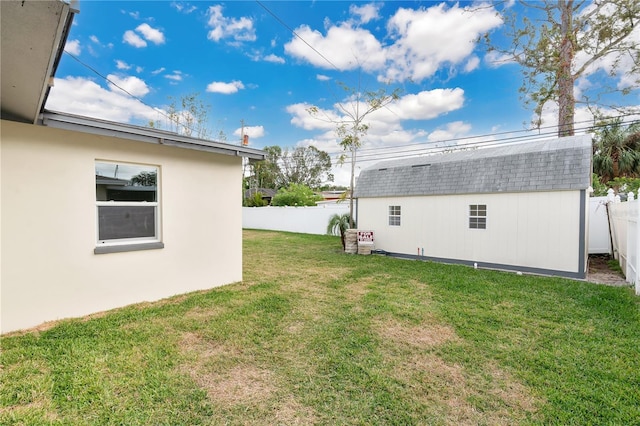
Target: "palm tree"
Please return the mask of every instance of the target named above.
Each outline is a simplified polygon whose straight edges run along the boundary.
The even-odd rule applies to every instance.
[[[345,213],[341,215],[335,214],[330,217],[329,222],[327,228],[327,234],[334,235],[339,231],[341,239],[343,250],[345,250],[345,233],[347,229],[350,229],[350,217],[349,213]]]
[[[640,177],[640,123],[635,123],[625,127],[619,117],[596,131],[596,136],[594,142],[594,149],[593,162],[594,172],[600,176],[603,183],[609,182],[617,177]]]

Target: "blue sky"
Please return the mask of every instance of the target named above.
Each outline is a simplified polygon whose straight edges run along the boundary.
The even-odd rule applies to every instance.
[[[522,105],[518,91],[523,77],[517,65],[503,62],[481,49],[475,41],[483,32],[499,30],[504,22],[493,7],[461,2],[228,1],[224,2],[192,1],[84,1],[79,2],[80,13],[76,16],[49,100],[48,109],[145,126],[151,121],[168,130],[177,130],[164,118],[171,100],[195,93],[208,108],[208,128],[215,137],[222,131],[230,143],[240,143],[241,122],[253,148],[273,145],[290,148],[312,144],[330,153],[334,161],[341,153],[334,126],[311,116],[305,109],[315,104],[325,116],[340,117],[334,105],[348,102],[337,82],[356,87],[359,81],[364,89],[401,89],[399,101],[370,115],[369,132],[359,156],[358,170],[385,158],[420,154],[431,148],[520,136],[534,115]],[[349,167],[335,167],[336,184],[348,184]],[[556,124],[552,105],[545,110],[544,127]],[[586,87],[607,67],[603,65],[577,86]],[[578,108],[576,121],[587,120],[592,116],[583,108]],[[640,104],[636,90],[631,97],[631,103]]]

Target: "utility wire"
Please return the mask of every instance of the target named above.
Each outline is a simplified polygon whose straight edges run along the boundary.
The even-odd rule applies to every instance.
[[[513,141],[531,139],[537,139],[557,133],[560,125],[553,125],[527,129],[498,132],[496,133],[455,138],[429,142],[425,143],[421,142],[410,144],[373,148],[362,148],[358,149],[358,159],[361,161],[373,161],[366,159],[370,157],[378,157],[382,155],[392,155],[385,159],[404,158],[426,150],[435,152],[445,150],[457,150],[496,145],[500,143],[504,144]],[[260,6],[278,22],[317,54],[337,71],[341,71],[338,67],[294,30],[272,11],[263,4],[260,0],[255,1]],[[439,147],[436,145],[450,143],[465,140],[465,141],[482,138],[492,138],[499,135],[502,135],[526,132],[530,133],[538,131],[538,134],[530,134],[522,136],[515,136],[508,138],[466,143],[462,145],[454,145]],[[342,157],[345,161],[351,158],[348,151],[331,151],[327,154],[335,156],[336,160]],[[387,152],[381,153],[380,150],[391,150],[398,151],[398,148],[412,147],[410,146],[416,146],[420,148],[400,151],[403,154],[393,155],[395,152]],[[600,127],[597,123],[586,127],[581,127],[575,130],[585,130]],[[609,118],[614,119],[638,114],[639,113],[628,113]],[[587,120],[579,122],[574,122],[574,126],[578,124],[591,123],[595,120]],[[433,144],[437,146],[425,147],[426,144]],[[540,132],[547,129],[553,132]],[[396,114],[386,106],[386,109]]]
[[[410,146],[420,145],[420,147],[408,150],[397,150],[390,152],[382,152],[359,154],[357,159],[362,162],[381,161],[408,158],[429,154],[434,154],[446,151],[458,151],[470,149],[482,148],[507,145],[526,142],[534,140],[539,140],[555,134],[557,132],[549,132],[532,135],[523,135],[499,139],[487,140],[459,145],[439,146],[434,146],[433,145],[469,138],[462,138],[416,144]],[[596,126],[592,126],[580,127],[575,130],[579,131],[588,130],[593,128],[606,126],[606,124]],[[627,124],[631,125],[640,123],[640,120],[634,120]],[[345,150],[345,161],[351,158]],[[372,148],[372,150],[390,148],[388,147]],[[334,158],[340,158],[337,154]],[[432,146],[425,146],[429,144]]]
[[[381,147],[364,148],[358,150],[359,155],[358,158],[369,157],[382,154],[394,154],[394,150],[402,153],[430,149],[448,150],[472,148],[476,146],[482,146],[488,144],[500,142],[502,143],[525,139],[538,139],[556,134],[558,126],[547,126],[540,129],[547,129],[550,131],[534,133],[537,129],[508,131],[479,135],[454,138],[400,145]],[[581,131],[603,127],[607,125],[606,123],[578,127],[574,130]],[[511,135],[526,132],[529,134],[496,139],[487,139],[500,135]],[[475,142],[469,142],[459,145],[446,145],[454,142],[476,140],[474,139],[486,139]],[[329,155],[348,154],[348,151],[330,151]],[[614,117],[614,119],[637,114],[624,114]],[[592,119],[574,123],[577,124],[591,123]],[[624,124],[632,125],[640,122],[640,120],[635,120]],[[417,147],[414,149],[402,150],[398,148],[410,148]],[[379,152],[383,150],[390,150],[393,152]],[[435,145],[428,148],[424,145]],[[446,144],[443,146],[436,146],[440,144]]]
[[[329,64],[336,70],[340,72],[341,71],[336,65],[323,55],[323,54],[310,44],[303,38],[293,29],[284,22],[284,21],[268,8],[260,1],[256,0],[256,3],[260,6],[275,19],[295,36],[310,48],[324,60]]]
[[[379,160],[385,160],[396,159],[447,150],[460,150],[507,143],[524,139],[536,139],[549,135],[555,134],[560,125],[553,125],[530,129],[526,129],[501,132],[433,141],[383,147],[363,148],[358,150],[359,154],[358,159],[362,162],[374,161],[373,157]],[[148,104],[140,98],[134,95],[68,51],[64,51],[68,56],[132,98],[151,109],[171,122],[192,132],[196,130],[166,114],[160,109]],[[302,37],[260,1],[255,2],[260,6],[290,32],[304,43],[337,71],[341,71],[338,67]],[[501,135],[527,132],[531,133],[536,131],[539,133],[500,139],[496,139],[466,143],[462,145],[452,145],[438,146],[438,144],[445,144],[465,140],[465,141],[482,138],[490,138]],[[346,160],[351,158],[348,151],[327,152],[337,158],[342,157]],[[636,115],[639,113],[627,113],[608,118],[613,119]],[[600,127],[598,124],[575,129],[579,131]],[[406,148],[414,145],[417,149],[399,150],[397,148]],[[573,123],[580,124],[593,122],[593,119]],[[553,132],[539,132],[543,129],[553,129]],[[390,152],[378,152],[382,150],[394,150]],[[428,144],[436,146],[424,146]],[[395,151],[400,152],[395,155]],[[632,124],[639,121],[635,120]]]
[[[134,95],[107,77],[91,66],[81,60],[76,56],[72,54],[65,50],[64,53],[69,56],[80,64],[88,69],[112,85],[126,94],[130,97],[136,100],[142,104],[154,110],[158,114],[162,116],[174,124],[192,132],[197,132],[197,130],[185,124],[180,122],[174,118],[168,115],[158,108],[148,104],[140,98]]]

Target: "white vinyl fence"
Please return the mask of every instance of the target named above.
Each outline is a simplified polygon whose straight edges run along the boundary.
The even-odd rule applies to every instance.
[[[613,245],[613,252],[614,256],[618,261],[626,277],[626,281],[634,285],[636,294],[640,296],[640,277],[638,273],[640,266],[640,202],[632,192],[628,194],[626,202],[620,202],[620,196],[613,196],[613,190],[610,191],[607,203],[611,222],[611,226]]]
[[[294,207],[290,206],[280,207],[269,206],[265,207],[243,207],[242,212],[242,218],[243,228],[252,229],[275,230],[299,233],[318,234],[325,234],[330,217],[335,214],[341,215],[349,212],[349,206],[348,202],[339,203],[323,204],[310,207]]]

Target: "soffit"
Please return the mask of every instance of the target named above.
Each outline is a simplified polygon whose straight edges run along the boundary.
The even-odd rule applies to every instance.
[[[1,89],[0,94],[0,105],[3,118],[19,121],[35,123],[46,99],[49,87],[65,42],[67,32],[74,13],[68,4],[58,0],[48,1],[26,0],[1,0],[0,5],[0,68]]]

